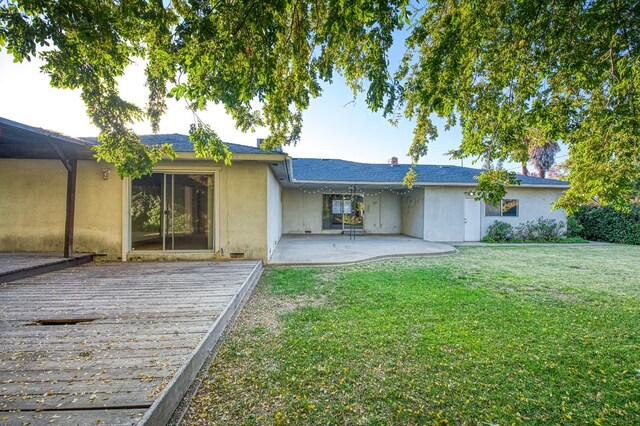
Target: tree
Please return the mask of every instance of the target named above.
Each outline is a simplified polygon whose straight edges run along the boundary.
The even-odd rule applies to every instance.
[[[546,172],[555,164],[555,156],[560,150],[559,144],[555,141],[542,139],[541,136],[537,130],[532,130],[529,135],[525,140],[527,145],[529,160],[538,172],[538,176],[542,178],[546,178]]]
[[[230,162],[231,154],[212,127],[201,121],[197,114],[211,102],[222,104],[241,130],[246,131],[257,126],[267,126],[270,133],[263,146],[268,149],[298,142],[302,124],[302,111],[308,107],[310,98],[320,95],[320,81],[331,81],[335,71],[344,75],[354,94],[364,89],[363,82],[367,84],[367,102],[374,109],[384,108],[385,96],[390,109],[395,91],[388,70],[387,52],[393,41],[393,33],[403,25],[406,14],[406,1],[308,1],[280,0],[265,2],[254,0],[130,0],[110,1],[0,0],[0,44],[20,62],[38,55],[45,63],[42,70],[49,75],[53,87],[80,89],[90,117],[100,131],[97,156],[115,164],[120,175],[135,177],[151,173],[153,166],[163,157],[176,155],[168,145],[153,149],[143,145],[129,127],[135,121],[148,116],[155,132],[166,107],[166,95],[186,100],[195,116],[189,133],[197,155]],[[144,107],[127,102],[120,95],[116,81],[135,58],[146,60],[146,75],[149,92],[148,104]],[[256,109],[251,103],[257,100],[260,106]]]
[[[164,108],[164,94],[186,99],[196,113],[210,102],[222,103],[242,130],[265,124],[271,132],[264,148],[297,142],[301,127],[301,113],[320,92],[320,84],[340,72],[354,93],[365,92],[368,106],[394,121],[400,113],[416,121],[410,155],[415,164],[427,151],[427,146],[438,134],[432,118],[445,117],[448,127],[460,124],[463,136],[459,150],[461,156],[527,163],[527,153],[521,145],[529,130],[535,127],[543,140],[562,141],[568,148],[571,187],[557,204],[570,210],[596,196],[602,204],[625,205],[639,176],[640,141],[640,63],[638,57],[640,5],[636,0],[553,1],[549,0],[514,1],[488,0],[480,2],[443,0],[410,7],[407,1],[278,0],[273,2],[186,0],[136,0],[115,2],[34,0],[0,0],[0,43],[20,61],[40,53],[54,87],[80,88],[90,116],[101,130],[99,156],[116,164],[121,175],[147,174],[159,158],[172,152],[169,146],[149,151],[126,126],[146,113],[156,126]],[[121,100],[115,81],[134,56],[146,59],[150,98],[146,110]],[[196,118],[191,133],[197,155],[229,160],[230,155],[211,127]],[[479,175],[479,193],[495,201],[515,182],[515,175],[505,170],[492,170]],[[398,69],[390,71],[388,53],[395,37],[406,35],[407,51]],[[409,173],[405,181],[411,185],[416,173]],[[251,106],[254,100],[261,102],[258,111]]]

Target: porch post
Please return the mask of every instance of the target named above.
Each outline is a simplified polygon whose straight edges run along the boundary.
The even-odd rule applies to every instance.
[[[68,161],[69,165],[67,179],[66,210],[64,245],[64,257],[69,258],[73,253],[74,222],[75,208],[76,183],[77,169],[77,159],[73,159]]]

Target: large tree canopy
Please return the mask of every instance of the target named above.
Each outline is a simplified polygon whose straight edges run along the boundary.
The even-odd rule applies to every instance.
[[[262,124],[271,131],[265,148],[297,142],[302,127],[301,114],[320,91],[320,84],[340,72],[354,93],[365,92],[367,105],[393,121],[401,114],[416,121],[414,137],[409,154],[415,163],[426,154],[428,145],[438,134],[432,118],[445,117],[449,126],[460,124],[464,135],[457,155],[499,161],[528,162],[527,136],[534,130],[542,140],[562,141],[568,148],[571,187],[559,204],[569,209],[595,197],[603,204],[625,205],[640,174],[640,61],[637,54],[640,35],[640,4],[635,0],[546,1],[540,0],[433,1],[414,5],[404,0],[381,1],[359,0],[279,0],[267,2],[252,0],[131,0],[109,1],[81,0],[0,0],[0,44],[19,61],[40,55],[54,87],[80,88],[90,116],[101,131],[98,156],[117,165],[120,175],[137,176],[148,172],[161,157],[173,155],[171,148],[147,149],[130,129],[131,122],[147,116],[155,129],[165,109],[166,94],[187,100],[196,117],[190,133],[198,155],[229,161],[229,152],[211,127],[197,119],[197,112],[210,102],[221,103],[243,131]],[[124,101],[118,93],[117,79],[136,57],[145,59],[150,101],[144,108]],[[492,199],[500,198],[515,177],[504,170],[490,170],[479,178],[479,194]],[[388,53],[395,37],[407,35],[407,50],[399,69],[389,69]]]

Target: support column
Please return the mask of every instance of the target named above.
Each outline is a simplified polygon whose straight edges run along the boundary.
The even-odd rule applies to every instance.
[[[73,159],[69,161],[69,166],[67,178],[66,210],[66,212],[64,246],[64,257],[69,258],[73,253],[74,224],[75,208],[76,185],[77,169],[77,159]]]

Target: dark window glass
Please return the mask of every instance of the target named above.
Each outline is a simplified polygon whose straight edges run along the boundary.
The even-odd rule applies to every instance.
[[[503,200],[502,203],[502,216],[517,217],[518,215],[518,200],[512,199],[510,200]]]
[[[485,205],[485,216],[501,216],[501,210],[500,203],[498,203],[495,207],[492,203],[488,202]]]
[[[496,206],[489,202],[485,204],[485,216],[510,217],[517,217],[519,214],[518,209],[519,205],[519,201],[516,199],[504,199]]]

